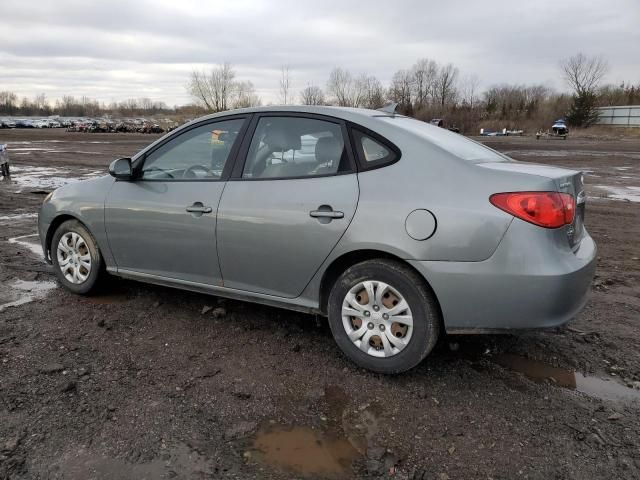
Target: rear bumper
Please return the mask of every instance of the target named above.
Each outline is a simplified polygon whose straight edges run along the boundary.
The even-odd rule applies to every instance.
[[[420,271],[431,285],[441,306],[446,330],[450,333],[476,333],[491,331],[547,328],[562,325],[579,313],[586,303],[595,271],[597,249],[595,243],[586,231],[577,250],[573,251],[569,248],[564,231],[546,230],[515,220],[493,255],[484,262],[445,262],[409,261],[415,268]]]

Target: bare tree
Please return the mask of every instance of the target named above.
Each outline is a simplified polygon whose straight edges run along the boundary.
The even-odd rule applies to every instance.
[[[333,101],[339,106],[353,106],[353,80],[349,71],[338,67],[333,69],[330,73],[329,79],[327,83],[327,92],[333,97]]]
[[[235,89],[233,97],[233,108],[245,108],[262,105],[260,97],[256,94],[254,86],[251,81],[246,81],[244,82],[237,82],[235,85]]]
[[[596,122],[599,116],[599,111],[597,107],[597,89],[602,79],[608,71],[608,66],[606,61],[601,57],[589,57],[579,52],[578,54],[561,62],[561,66],[565,79],[574,91],[573,100],[570,110],[567,115],[567,119],[570,124],[577,126],[587,127]]]
[[[284,64],[281,68],[280,87],[280,99],[282,104],[286,105],[291,102],[292,98],[290,91],[290,79],[289,66]]]
[[[581,95],[587,93],[594,93],[599,84],[608,71],[608,63],[601,57],[588,57],[582,53],[578,54],[562,61],[561,66],[565,79],[577,95]]]
[[[229,63],[225,63],[212,69],[210,73],[193,71],[191,77],[188,87],[188,91],[196,101],[207,109],[217,112],[227,110],[230,104],[235,87],[235,72]]]
[[[359,105],[370,109],[377,109],[383,107],[386,101],[385,94],[385,90],[379,79],[374,76],[366,76],[361,79],[363,88],[362,103]]]
[[[309,84],[300,94],[300,100],[303,105],[325,105],[325,100],[323,91],[317,86]]]
[[[435,87],[438,70],[438,66],[435,61],[426,59],[420,59],[414,65],[411,71],[413,76],[414,96],[414,103],[416,108],[424,107],[428,104],[429,100],[433,95],[435,91]]]
[[[438,104],[442,107],[444,107],[455,100],[456,93],[456,84],[459,70],[450,63],[440,68],[436,81],[436,89],[435,98]]]
[[[411,71],[402,69],[398,71],[393,75],[390,88],[389,89],[389,98],[398,103],[399,105],[399,110],[406,114],[412,114],[412,103],[414,87],[414,77]]]
[[[467,108],[473,109],[477,102],[479,95],[479,90],[480,80],[476,75],[472,74],[464,77],[461,81],[461,88],[462,101]]]

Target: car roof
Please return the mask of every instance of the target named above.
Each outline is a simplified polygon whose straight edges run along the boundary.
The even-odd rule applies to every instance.
[[[368,119],[372,117],[392,117],[395,115],[382,111],[359,108],[330,106],[278,105],[254,107],[224,111],[204,116],[194,120],[199,122],[207,119],[228,116],[228,115],[258,113],[305,113],[330,116],[347,120],[355,121]]]

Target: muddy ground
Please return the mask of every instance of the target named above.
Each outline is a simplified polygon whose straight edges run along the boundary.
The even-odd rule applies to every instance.
[[[100,174],[113,158],[132,154],[155,137],[131,134],[74,134],[56,130],[0,130],[0,143],[8,143],[14,170],[13,180],[0,185],[0,479],[287,478],[506,479],[597,479],[640,478],[640,140],[539,140],[528,138],[491,138],[482,140],[518,159],[585,170],[588,196],[586,226],[599,245],[597,276],[587,308],[564,329],[519,335],[449,337],[414,371],[392,378],[359,370],[342,357],[323,318],[121,280],[111,281],[98,296],[83,298],[62,290],[38,255],[35,212],[45,193],[63,183]]]

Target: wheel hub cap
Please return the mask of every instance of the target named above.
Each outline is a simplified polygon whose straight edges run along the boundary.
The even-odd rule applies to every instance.
[[[356,285],[350,289],[344,299],[342,307],[342,322],[346,332],[351,341],[362,351],[372,356],[379,357],[389,357],[397,354],[409,344],[413,330],[413,317],[408,304],[400,292],[393,287],[383,282],[372,280],[367,280]]]
[[[92,268],[91,256],[86,242],[82,236],[74,232],[66,232],[60,239],[57,248],[56,254],[59,268],[66,280],[74,284],[80,284],[87,280]]]

